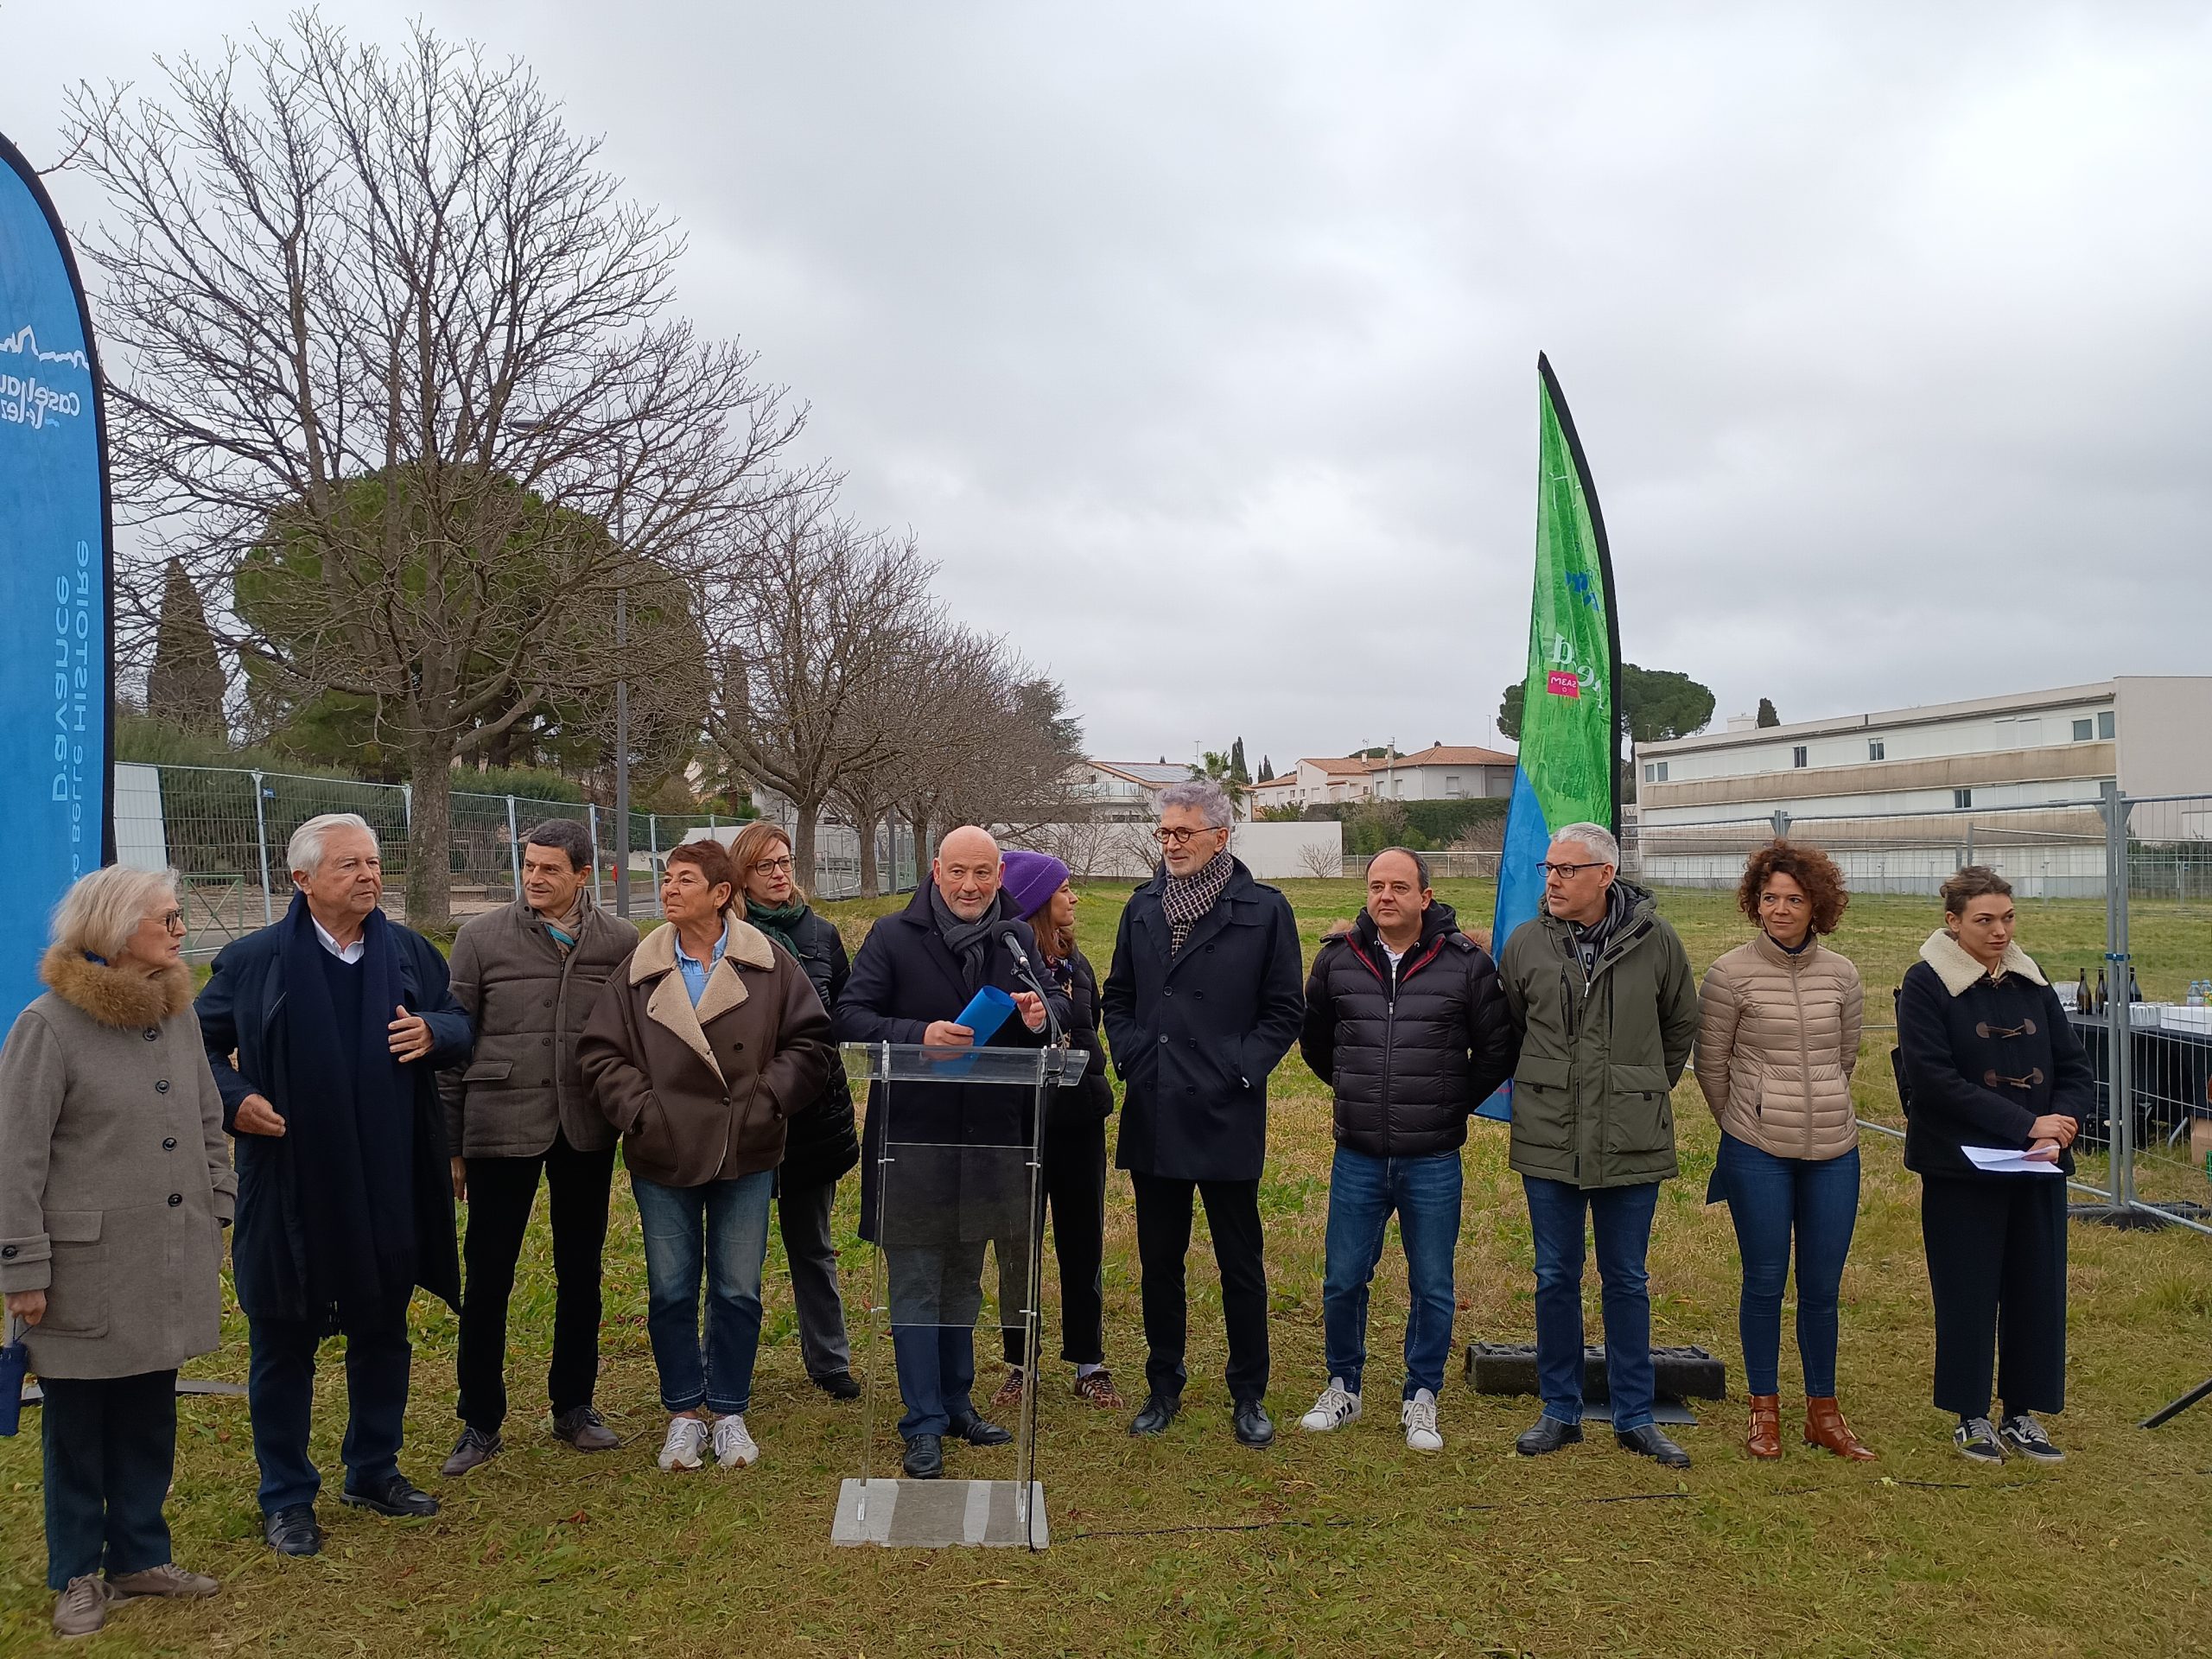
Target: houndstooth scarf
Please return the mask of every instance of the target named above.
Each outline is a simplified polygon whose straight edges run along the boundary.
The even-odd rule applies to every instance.
[[[1187,878],[1169,874],[1164,884],[1163,908],[1170,927],[1171,957],[1180,951],[1192,927],[1213,908],[1225,887],[1234,869],[1234,860],[1225,849]]]

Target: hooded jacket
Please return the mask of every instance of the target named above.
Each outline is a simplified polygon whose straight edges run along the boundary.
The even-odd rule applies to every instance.
[[[1500,970],[1506,998],[1522,1034],[1512,1104],[1510,1165],[1519,1173],[1591,1189],[1656,1182],[1678,1173],[1669,1094],[1690,1057],[1698,1021],[1697,988],[1685,949],[1649,892],[1618,879],[1593,963],[1585,969],[1576,931],[1546,910],[1516,930],[1500,956]]]
[[[1511,1074],[1519,1043],[1494,964],[1487,953],[1460,931],[1452,906],[1433,900],[1423,915],[1421,934],[1394,969],[1373,919],[1363,909],[1350,930],[1323,943],[1308,981],[1300,1049],[1308,1066],[1334,1091],[1334,1134],[1338,1144],[1372,1158],[1409,1157],[1452,1152],[1465,1142],[1469,1114]]]

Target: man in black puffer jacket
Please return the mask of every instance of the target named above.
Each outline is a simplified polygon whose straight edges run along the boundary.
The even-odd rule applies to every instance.
[[[1410,1300],[1402,1421],[1411,1450],[1440,1450],[1435,1404],[1450,1349],[1455,1301],[1453,1264],[1461,1211],[1461,1156],[1469,1115],[1513,1071],[1518,1039],[1491,957],[1458,928],[1454,912],[1433,898],[1426,861],[1409,849],[1389,849],[1369,861],[1367,906],[1348,931],[1325,942],[1311,971],[1300,1047],[1308,1065],[1334,1091],[1335,1151],[1326,1235],[1324,1302],[1328,1384],[1301,1427],[1326,1433],[1360,1416],[1369,1290],[1391,1212],[1397,1212],[1408,1261]]]

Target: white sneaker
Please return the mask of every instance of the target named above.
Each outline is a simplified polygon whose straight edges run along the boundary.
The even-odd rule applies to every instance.
[[[1332,1377],[1313,1408],[1300,1419],[1300,1427],[1309,1433],[1328,1433],[1358,1420],[1362,1414],[1361,1395],[1344,1389],[1341,1377]]]
[[[724,1469],[734,1469],[747,1467],[759,1459],[760,1451],[748,1432],[741,1414],[726,1414],[717,1419],[713,1426],[713,1443],[717,1463]]]
[[[664,1440],[657,1459],[659,1469],[667,1473],[700,1469],[702,1464],[702,1453],[709,1436],[709,1426],[698,1418],[679,1414],[671,1419]]]
[[[1420,1389],[1414,1397],[1405,1402],[1402,1409],[1402,1422],[1408,1448],[1416,1452],[1431,1452],[1440,1451],[1444,1443],[1437,1424],[1437,1401],[1427,1389]]]

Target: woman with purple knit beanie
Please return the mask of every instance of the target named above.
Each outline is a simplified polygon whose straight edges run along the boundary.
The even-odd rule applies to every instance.
[[[1122,1403],[1103,1362],[1102,1257],[1106,1156],[1105,1122],[1115,1104],[1097,1027],[1098,983],[1094,969],[1075,944],[1077,898],[1066,864],[1048,855],[1016,849],[1004,853],[1001,871],[1002,913],[1028,922],[1038,943],[1041,970],[1065,994],[1073,1011],[1065,1038],[1090,1056],[1079,1084],[1054,1092],[1043,1138],[1039,1225],[1048,1207],[1061,1286],[1062,1357],[1075,1365],[1074,1393],[1101,1408],[1119,1408]],[[998,1265],[1001,1310],[1024,1306],[1027,1252],[1001,1250]],[[993,1403],[1002,1406],[1019,1400],[1023,1385],[1024,1332],[1008,1325],[1003,1332],[1007,1374]]]

